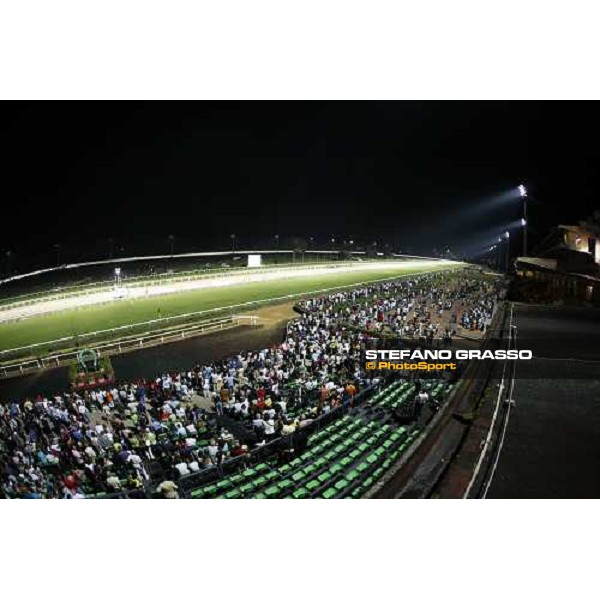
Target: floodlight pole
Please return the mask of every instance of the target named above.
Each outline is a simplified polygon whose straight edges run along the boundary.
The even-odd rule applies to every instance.
[[[526,195],[523,199],[523,256],[527,256],[528,238],[528,234],[527,211],[527,200]]]
[[[523,219],[522,217],[523,235],[522,239],[523,241],[523,256],[527,256],[527,229],[528,225],[527,220],[527,191],[524,185],[521,184],[519,187],[519,191],[521,196],[523,200]]]
[[[509,272],[510,254],[510,236],[508,231],[506,231],[504,235],[505,237],[506,248],[505,253],[505,270],[507,274]]]

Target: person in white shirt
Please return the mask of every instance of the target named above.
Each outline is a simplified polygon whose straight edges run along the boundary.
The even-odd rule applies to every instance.
[[[178,490],[178,486],[172,481],[168,480],[169,481],[163,481],[157,488],[157,492],[161,494],[168,499],[175,499],[179,498]]]
[[[265,436],[268,438],[272,438],[275,434],[275,424],[274,419],[270,418],[264,422],[264,426]]]
[[[175,465],[175,467],[179,473],[180,476],[182,476],[190,474],[190,471],[188,467],[187,463],[183,462],[181,462]]]

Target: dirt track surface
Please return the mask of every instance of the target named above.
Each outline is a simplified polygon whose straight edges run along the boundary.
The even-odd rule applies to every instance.
[[[187,369],[197,363],[225,358],[242,350],[263,348],[282,341],[285,327],[288,321],[299,316],[293,309],[294,303],[288,302],[265,307],[245,313],[258,316],[260,325],[256,327],[246,326],[158,346],[111,357],[118,380],[131,380],[154,377],[167,370]],[[12,379],[0,382],[0,401],[42,393],[60,393],[68,388],[67,368],[60,368],[25,377],[20,379]]]

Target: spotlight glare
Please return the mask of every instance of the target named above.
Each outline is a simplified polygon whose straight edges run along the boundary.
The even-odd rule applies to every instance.
[[[525,218],[521,218],[521,224],[524,228],[526,226],[527,222]]]
[[[518,187],[521,197],[527,197],[527,191],[524,185],[520,184]]]

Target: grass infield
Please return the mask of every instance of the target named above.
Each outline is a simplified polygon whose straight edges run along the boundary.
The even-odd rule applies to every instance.
[[[377,270],[350,272],[328,275],[242,284],[226,287],[204,289],[164,295],[146,299],[122,300],[108,304],[68,310],[43,316],[32,317],[22,321],[0,324],[0,350],[4,350],[100,330],[108,329],[158,318],[171,317],[197,311],[231,307],[241,303],[280,297],[284,295],[316,292],[323,289],[418,273],[440,270],[440,265],[425,265],[421,267],[383,268]],[[456,263],[447,268],[457,268]]]

